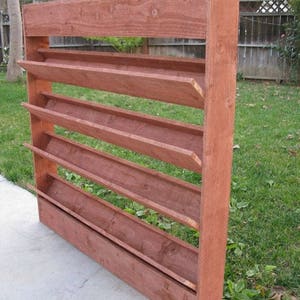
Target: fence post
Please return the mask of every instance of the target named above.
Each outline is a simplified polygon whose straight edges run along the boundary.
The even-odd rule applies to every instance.
[[[217,300],[222,299],[224,271],[226,250],[227,232],[231,175],[233,135],[235,103],[236,85],[236,69],[238,26],[239,4],[238,0],[221,1],[217,0],[209,0],[208,5],[208,24],[206,54],[206,94],[204,128],[202,191],[202,199],[200,209],[200,246],[197,300]]]

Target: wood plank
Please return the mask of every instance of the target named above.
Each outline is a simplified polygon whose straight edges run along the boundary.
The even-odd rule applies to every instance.
[[[159,159],[165,158],[168,162],[174,163],[176,165],[185,166],[181,161],[186,161],[185,153],[190,153],[189,157],[196,157],[193,170],[200,171],[201,165],[203,131],[202,127],[194,125],[157,117],[113,107],[89,102],[50,93],[43,93],[47,100],[45,108],[61,114],[67,114],[74,118],[91,122],[105,128],[121,131],[116,139],[109,130],[109,142],[128,148],[138,152],[152,156]],[[100,138],[106,140],[105,129],[101,131],[92,133],[86,132],[89,135],[94,134],[96,138]],[[149,144],[144,147],[136,146],[136,143],[140,143],[140,138],[149,139]],[[158,156],[156,149],[152,145],[160,143],[162,148]],[[176,158],[170,152],[179,152]],[[124,136],[125,133],[126,139],[120,138],[120,135]],[[178,149],[187,150],[183,152]]]
[[[206,1],[194,0],[167,0],[163,1],[157,0],[142,0],[138,1],[134,0],[118,0],[114,1],[108,0],[61,0],[35,5],[28,5],[24,6],[23,11],[26,36],[81,36],[85,37],[98,36],[127,36],[150,37],[171,37],[194,38],[205,38],[206,28]]]
[[[39,195],[101,234],[158,269],[190,288],[196,290],[197,274],[198,249],[164,232],[153,227],[99,198],[87,193],[56,176],[49,175],[51,182],[52,182],[47,191],[41,191],[31,187]]]
[[[89,64],[98,66],[105,65],[118,65],[118,67],[122,67],[126,66],[128,68],[135,67],[159,70],[166,70],[170,75],[173,70],[177,73],[194,73],[193,76],[196,76],[200,73],[205,73],[205,59],[195,58],[186,58],[166,56],[154,56],[139,54],[115,53],[108,52],[71,50],[41,48],[37,50],[43,57],[45,62],[53,62],[66,61],[75,64],[81,63],[83,65]]]
[[[173,300],[177,299],[194,300],[196,299],[194,292],[140,259],[130,253],[93,230],[79,221],[67,214],[41,197],[38,201],[41,209],[41,219],[43,223],[76,247],[81,251],[102,265],[111,272],[138,290],[150,299],[159,299],[163,300],[168,299]]]
[[[40,79],[85,87],[138,97],[146,98],[156,100],[199,108],[203,108],[204,104],[204,95],[203,86],[204,74],[199,74],[197,80],[195,75],[187,77],[183,74],[176,75],[173,71],[170,75],[165,72],[149,69],[146,73],[146,68],[131,68],[125,67],[125,71],[116,65],[111,65],[108,67],[99,67],[86,64],[88,63],[64,61],[64,63],[41,62],[31,61],[20,61],[19,64],[30,73]]]
[[[205,59],[192,59],[168,57],[159,57],[136,54],[126,54],[90,51],[78,51],[62,50],[44,49],[40,48],[39,52],[44,58],[44,62],[58,64],[73,66],[90,67],[94,68],[129,71],[154,75],[152,74],[189,78],[195,80],[199,86],[203,88],[204,83],[205,63]]]
[[[78,107],[79,112],[72,111],[72,115],[76,113],[80,115],[81,111],[89,110],[94,112],[94,114],[103,113],[111,114],[112,116],[118,116],[122,121],[122,128],[131,127],[125,123],[127,123],[129,118],[133,122],[142,122],[149,126],[153,125],[158,127],[162,130],[170,130],[170,131],[165,132],[165,135],[174,135],[171,130],[190,135],[194,137],[190,139],[196,139],[203,136],[203,127],[201,126],[192,124],[170,119],[164,118],[120,108],[108,105],[103,105],[99,103],[70,97],[63,95],[46,92],[40,92],[44,97],[44,103],[39,107],[45,107],[54,110],[58,112],[62,112],[59,105],[69,105],[63,107],[66,109],[70,109],[74,106]],[[179,140],[174,137],[168,143],[172,144],[171,141],[175,139],[174,143],[179,144],[183,138],[183,140],[187,139],[182,136]],[[201,149],[199,151],[199,143],[195,148],[195,152],[200,153]],[[145,134],[147,137],[150,133],[146,132]],[[89,119],[94,117],[89,115]],[[179,147],[185,148],[185,146],[181,146]],[[120,121],[117,119],[113,121]],[[154,126],[152,130],[155,130]],[[167,139],[169,137],[163,137]]]
[[[98,105],[98,111],[85,108],[90,104],[80,105],[80,111],[76,106],[64,105],[58,105],[50,101],[46,108],[43,108],[24,103],[23,106],[27,108],[31,113],[40,118],[54,123],[70,130],[76,131],[132,150],[176,165],[196,172],[201,172],[201,159],[198,157],[202,155],[202,131],[192,126],[186,127],[184,132],[184,126],[179,126],[179,123],[166,122],[164,127],[158,126],[164,123],[153,118],[145,119],[143,123],[137,114],[130,113],[124,118],[125,114],[122,114],[123,118],[120,117],[121,110],[117,111],[118,116],[114,116],[113,119],[106,113],[104,120],[102,115],[99,111],[101,109]],[[175,131],[170,128],[180,128],[180,130]],[[186,134],[187,130],[191,130],[192,134]],[[156,121],[158,125],[149,125]],[[172,133],[169,137],[164,133]],[[136,120],[130,120],[131,115]],[[114,110],[111,110],[112,115]],[[116,120],[121,118],[121,121]]]
[[[201,196],[201,188],[194,185],[158,172],[142,167],[138,165],[91,148],[50,133],[48,143],[46,149],[40,149],[29,145],[25,145],[35,153],[79,174],[117,193],[134,200],[163,214],[181,223],[197,229],[199,224],[199,211]]]
[[[210,0],[208,15],[208,35],[206,53],[206,82],[207,90],[205,106],[204,139],[203,181],[200,220],[200,240],[199,275],[197,299],[222,299],[226,248],[228,215],[230,190],[234,119],[236,84],[236,70],[239,0],[222,1],[216,0]]]

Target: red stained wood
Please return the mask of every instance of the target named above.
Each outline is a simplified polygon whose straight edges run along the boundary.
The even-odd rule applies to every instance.
[[[202,145],[203,131],[202,127],[180,122],[156,117],[126,110],[74,99],[69,97],[43,93],[48,100],[44,108],[63,114],[67,114],[75,118],[91,122],[105,128],[110,132],[109,136],[105,135],[105,129],[95,131],[86,134],[105,140],[114,144],[128,148],[183,167],[190,165],[193,171],[201,171]],[[120,131],[115,138],[110,130]],[[161,147],[159,154],[155,151],[157,147]],[[125,136],[126,140],[120,138],[120,135]]]
[[[197,279],[196,267],[198,258],[198,250],[195,248],[168,234],[153,227],[126,213],[101,199],[84,192],[80,189],[68,183],[57,176],[50,176],[52,182],[47,191],[34,190],[42,197],[49,201],[71,215],[101,234],[160,270],[190,288],[195,290]]]
[[[41,91],[47,92],[51,92],[51,83],[47,81],[42,80],[38,80],[31,74],[27,74],[27,90],[29,102],[34,105],[45,105],[44,98],[41,94]],[[41,119],[31,114],[30,119],[31,133],[32,143],[34,146],[41,147],[45,145],[46,141],[43,134],[44,131],[53,131],[53,124],[45,120],[41,120]],[[46,171],[56,172],[56,165],[52,162],[43,158],[34,155],[34,172],[36,185],[40,188],[46,187],[48,184],[46,177]],[[25,51],[26,59],[31,60],[40,61],[44,58],[38,53],[37,49],[43,47],[47,48],[49,44],[48,38],[44,37],[40,37],[38,38],[25,38]]]
[[[179,299],[192,300],[196,299],[195,293],[191,290],[130,253],[74,218],[40,197],[39,201],[41,220],[44,224],[52,229],[57,233],[84,253],[103,265],[107,269],[138,290],[151,299],[172,300]]]
[[[153,157],[194,171],[201,172],[202,144],[203,131],[201,127],[179,122],[138,113],[130,112],[126,110],[91,103],[53,94],[43,94],[48,99],[44,110],[39,108],[26,105],[30,112],[46,120],[51,121],[59,125],[106,141]]]
[[[239,4],[238,0],[221,1],[217,0],[210,0],[208,15],[208,36],[206,52],[206,82],[207,90],[205,106],[203,172],[203,178],[200,225],[200,245],[198,294],[197,299],[222,299],[227,233],[232,156],[234,117],[236,86],[236,68]]]
[[[167,72],[143,68],[131,67],[125,67],[125,70],[113,65],[110,67],[101,67],[91,66],[87,64],[84,67],[83,62],[70,64],[67,60],[62,63],[27,61],[20,61],[19,64],[30,73],[40,79],[85,87],[123,94],[168,102],[183,105],[199,108],[203,108],[203,91],[202,89],[204,76],[200,74],[197,79],[191,76],[186,77],[185,74],[175,75],[174,71],[170,74],[164,74]]]
[[[26,145],[34,152],[35,172],[41,221],[114,273],[152,299],[174,299],[220,300],[222,296],[231,172],[238,20],[238,0],[221,1],[217,0],[114,0],[63,0],[27,6],[23,10],[25,33],[26,61],[19,62],[28,72],[28,91],[30,104],[25,104],[31,113],[32,145]],[[132,36],[155,37],[207,38],[206,60],[151,57],[140,55],[108,54],[52,50],[48,49],[48,36]],[[149,226],[104,202],[85,193],[65,182],[55,175],[56,163],[193,228],[200,229],[200,246],[197,272],[191,267],[196,264],[195,249]],[[202,130],[198,127],[80,101],[51,94],[51,81],[75,85],[205,109],[204,138],[202,143]],[[151,156],[197,172],[201,171],[203,160],[203,184],[200,203],[200,188],[190,184],[81,145],[53,134],[53,123]]]
[[[197,229],[199,220],[199,211],[201,195],[201,189],[196,186],[158,172],[153,171],[122,159],[118,158],[79,144],[58,136],[51,134],[49,137],[49,141],[45,149],[40,149],[27,145],[32,150],[39,155],[57,163],[116,192],[136,201],[161,213],[179,222]]]
[[[97,0],[65,0],[60,1],[54,1],[37,5],[28,5],[24,7],[23,12],[26,25],[25,32],[26,36],[83,36],[87,37],[94,36],[129,36],[152,37],[172,37],[195,38],[205,38],[206,26],[206,1],[202,0],[167,0],[163,1],[157,0],[118,0],[114,1],[108,0],[97,1]]]
[[[148,137],[159,135],[159,134],[152,133],[152,129],[155,132],[159,126],[160,131],[165,131],[166,136],[171,134],[172,138],[166,137],[160,137],[160,139],[167,139],[167,143],[176,145],[179,147],[185,148],[183,140],[188,144],[192,144],[194,138],[196,141],[203,136],[203,127],[201,126],[191,124],[169,119],[163,118],[119,108],[85,100],[81,100],[67,96],[45,92],[40,93],[44,96],[44,102],[40,106],[59,112],[63,112],[62,109],[69,111],[77,115],[81,118],[80,114],[85,115],[85,111],[89,112],[89,118],[95,119],[99,123],[105,119],[105,114],[109,114],[112,121],[118,123],[122,120],[122,125],[116,125],[116,128],[128,128],[127,130],[133,130],[132,128],[143,126],[143,132],[138,128],[136,130]],[[193,146],[195,152],[201,153],[201,145],[198,144],[197,146]],[[94,117],[98,114],[103,114],[103,115],[100,119]],[[177,135],[182,135],[179,139],[175,137],[174,130]],[[79,108],[79,113],[75,111],[74,107]],[[183,134],[190,135],[190,138],[184,137]],[[150,131],[146,126],[153,126]],[[106,121],[105,124],[111,124]],[[139,122],[139,125],[138,125],[134,122]],[[140,125],[140,123],[144,123],[144,125]]]
[[[154,56],[139,54],[113,53],[109,52],[103,52],[71,50],[41,48],[37,51],[43,57],[43,61],[47,62],[67,64],[74,64],[86,66],[91,66],[111,68],[112,67],[125,70],[138,70],[137,67],[146,72],[151,69],[155,72],[168,75],[172,74],[177,75],[194,76],[198,78],[200,74],[205,72],[205,59],[184,58],[165,56]]]

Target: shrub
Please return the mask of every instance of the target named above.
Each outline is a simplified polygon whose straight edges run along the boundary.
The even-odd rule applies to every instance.
[[[280,56],[284,69],[286,80],[292,82],[299,83],[300,77],[300,0],[290,0],[289,2],[292,8],[295,18],[291,21],[285,25],[285,34],[282,35],[279,44],[279,52]]]

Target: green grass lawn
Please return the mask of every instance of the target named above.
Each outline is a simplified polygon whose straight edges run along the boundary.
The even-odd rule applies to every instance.
[[[235,134],[235,144],[232,183],[231,215],[230,220],[226,272],[226,291],[229,299],[266,299],[268,288],[275,286],[283,287],[290,293],[300,294],[300,165],[299,161],[300,149],[300,87],[282,86],[271,83],[259,83],[242,81],[238,83]],[[33,182],[31,153],[22,146],[23,142],[30,140],[28,113],[20,106],[21,101],[26,101],[25,83],[7,83],[2,73],[0,80],[0,173],[20,186]],[[55,92],[116,106],[197,124],[202,124],[202,113],[194,109],[140,99],[138,101],[130,97],[63,85],[54,85]],[[137,204],[132,202],[61,168],[60,173],[68,180],[80,185],[85,189],[119,206],[128,212],[137,215],[144,220],[157,226],[197,246],[198,233],[163,218]],[[57,132],[73,139],[149,167],[196,184],[202,180],[198,175],[103,142],[70,132],[58,127]],[[259,291],[259,296],[252,291],[247,291],[245,287]],[[244,298],[238,290],[243,290],[248,298]],[[284,299],[291,299],[286,295]]]

